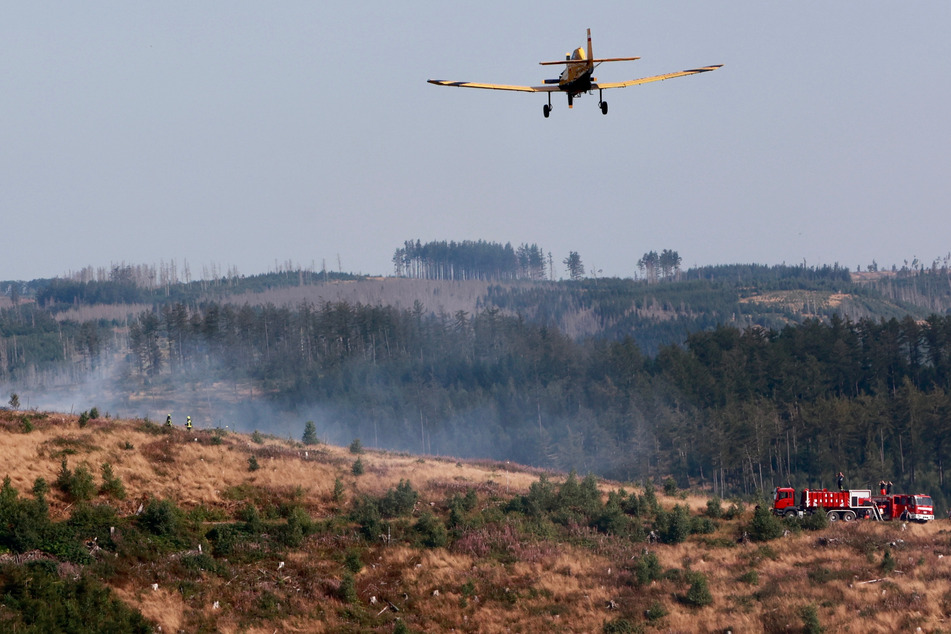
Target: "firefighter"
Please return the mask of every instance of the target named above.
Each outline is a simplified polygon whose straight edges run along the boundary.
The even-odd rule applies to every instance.
[[[168,414],[166,419],[166,423],[165,423],[167,427],[171,427],[172,425],[172,419],[171,414]]]
[[[891,481],[887,481],[885,484],[886,489],[885,493],[887,494],[885,495],[890,495],[893,484]]]
[[[884,496],[885,494],[886,496],[886,489],[887,485],[886,481],[882,480],[881,480],[879,484],[880,494]]]
[[[839,492],[843,490],[844,482],[844,474],[840,471],[837,475],[837,480]]]
[[[187,431],[192,429],[192,424],[191,417],[187,415],[186,420],[186,427]]]

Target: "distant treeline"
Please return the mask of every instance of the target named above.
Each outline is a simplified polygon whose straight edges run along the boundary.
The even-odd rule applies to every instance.
[[[516,250],[510,243],[502,244],[483,241],[447,241],[423,243],[409,240],[393,254],[395,276],[441,280],[480,280],[501,281],[521,279],[541,280],[546,278],[551,260],[537,244],[522,244]]]
[[[133,267],[114,268],[111,279],[84,281],[73,279],[52,278],[36,285],[35,299],[39,305],[55,311],[82,305],[87,306],[98,304],[166,304],[178,302],[194,302],[211,299],[220,299],[229,294],[264,291],[269,289],[331,281],[362,279],[362,276],[325,271],[319,272],[299,270],[250,276],[234,276],[157,286],[150,284],[141,285],[139,278],[133,275]]]
[[[681,485],[712,484],[719,493],[766,491],[779,484],[829,486],[835,472],[844,471],[856,487],[889,478],[907,489],[920,489],[941,497],[951,491],[944,472],[951,456],[951,317],[933,316],[921,324],[912,319],[810,322],[780,329],[720,327],[688,336],[685,346],[665,346],[654,359],[645,356],[631,339],[574,341],[557,331],[488,309],[478,314],[427,315],[424,310],[328,303],[320,306],[241,308],[209,304],[194,312],[182,306],[146,315],[133,327],[132,348],[138,375],[214,373],[231,380],[252,379],[287,409],[319,405],[342,436],[359,436],[371,445],[460,456],[485,456],[630,480],[673,473]]]

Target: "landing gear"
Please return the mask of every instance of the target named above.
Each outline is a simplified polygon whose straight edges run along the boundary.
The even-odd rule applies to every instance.
[[[599,103],[602,114],[605,115],[608,113],[608,104],[606,101],[601,101],[600,104]]]
[[[551,106],[547,104],[543,105],[543,114],[545,118],[549,118],[551,110]]]

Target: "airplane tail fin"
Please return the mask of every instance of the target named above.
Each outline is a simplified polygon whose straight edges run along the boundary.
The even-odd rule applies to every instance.
[[[594,60],[590,27],[587,30],[587,51],[588,65],[589,69],[593,70],[594,66]]]

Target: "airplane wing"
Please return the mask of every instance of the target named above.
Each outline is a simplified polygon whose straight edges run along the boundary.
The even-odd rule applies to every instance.
[[[670,73],[621,82],[605,83],[596,82],[592,84],[592,89],[599,89],[620,88],[637,85],[700,73],[713,71],[721,67],[722,64],[709,66]]]
[[[506,85],[471,82],[459,81],[437,80],[431,79],[427,82],[435,85],[450,86],[509,91],[534,92],[554,92],[559,91],[558,85],[554,84],[534,87],[528,86]]]

